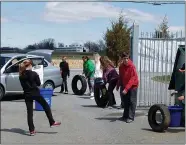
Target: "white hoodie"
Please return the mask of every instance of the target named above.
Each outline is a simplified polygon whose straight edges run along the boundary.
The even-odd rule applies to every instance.
[[[94,76],[95,78],[102,77],[102,71],[100,67],[101,65],[100,61],[96,61],[98,62],[95,62],[95,72]]]

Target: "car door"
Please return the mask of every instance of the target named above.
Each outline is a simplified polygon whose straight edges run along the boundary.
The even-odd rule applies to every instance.
[[[5,75],[5,79],[6,91],[9,93],[17,93],[21,91],[22,91],[21,85],[19,79],[19,64],[23,61],[20,61],[16,63],[12,65],[11,65],[6,69],[4,73]]]
[[[44,61],[42,57],[28,57],[23,59],[22,59],[16,63],[7,68],[7,71],[5,71],[6,77],[5,79],[6,87],[7,92],[12,93],[18,93],[23,91],[19,80],[19,64],[25,60],[26,59],[31,59],[33,63],[33,66],[41,64],[39,65],[43,65],[43,61]]]

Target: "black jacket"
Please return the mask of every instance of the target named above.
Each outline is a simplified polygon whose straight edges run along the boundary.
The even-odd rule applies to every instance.
[[[60,69],[62,72],[62,76],[68,76],[66,75],[70,76],[70,72],[68,63],[65,61],[64,61],[60,63]]]
[[[19,79],[22,87],[25,94],[34,94],[39,95],[40,93],[38,86],[42,85],[41,84],[39,76],[36,72],[29,70],[27,70],[23,72],[23,75],[19,76]]]
[[[184,84],[176,91],[180,92],[184,92],[185,90],[185,84]]]
[[[181,70],[185,70],[185,63],[184,63],[181,68]]]

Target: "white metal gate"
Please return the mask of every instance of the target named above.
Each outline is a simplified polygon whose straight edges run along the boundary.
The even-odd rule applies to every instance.
[[[134,63],[135,64],[138,71],[139,81],[140,79],[140,85],[138,91],[138,101],[137,106],[140,107],[140,106],[147,107],[152,105],[156,103],[159,103],[169,105],[174,103],[174,97],[170,97],[170,93],[171,93],[168,89],[169,81],[172,71],[174,63],[177,50],[180,44],[181,45],[185,45],[185,38],[182,37],[182,32],[177,32],[174,38],[156,38],[154,37],[154,33],[140,33],[139,35],[139,26],[137,25],[133,25],[131,36],[131,56]]]

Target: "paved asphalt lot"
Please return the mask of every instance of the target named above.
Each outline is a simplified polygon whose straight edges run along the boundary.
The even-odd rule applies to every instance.
[[[90,100],[88,95],[81,96],[77,96],[73,95],[71,88],[71,78],[69,78],[69,94],[66,95],[58,93],[60,89],[58,87],[55,91],[55,95],[52,99],[52,110],[54,118],[58,121],[62,121],[62,126],[54,128],[50,128],[46,117],[44,112],[36,111],[34,113],[34,117],[35,125],[37,133],[36,136],[28,136],[28,129],[26,117],[26,109],[25,104],[23,100],[11,100],[14,97],[8,98],[1,102],[1,144],[15,143],[22,144],[22,143],[29,144],[39,144],[43,143],[52,144],[74,143],[79,144],[108,144],[112,143],[116,144],[135,143],[140,144],[144,143],[151,144],[167,143],[176,144],[185,144],[185,128],[170,128],[164,133],[158,133],[152,132],[150,127],[149,127],[146,114],[148,110],[137,110],[135,122],[128,124],[117,119],[122,115],[123,110],[113,109],[103,109],[97,107],[94,100]],[[116,99],[118,106],[120,103],[119,92],[116,92]],[[76,74],[81,71],[74,71],[70,73],[72,77]]]

